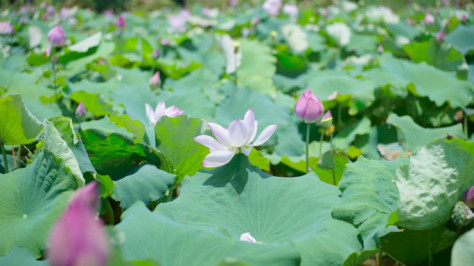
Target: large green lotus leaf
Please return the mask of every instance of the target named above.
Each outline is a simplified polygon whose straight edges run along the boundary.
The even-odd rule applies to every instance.
[[[380,243],[381,241],[382,251],[387,253],[393,258],[407,265],[428,265],[427,261],[430,253],[433,255],[450,247],[456,239],[457,233],[448,229],[444,225],[430,230],[405,230],[398,232],[393,232],[381,238]],[[440,261],[436,261],[436,265],[448,265],[448,263],[444,263]],[[463,265],[470,265],[469,263]]]
[[[394,24],[387,24],[386,26],[390,32],[391,32],[395,35],[403,36],[412,39],[416,36],[422,31],[416,27],[411,26],[403,22],[402,23]]]
[[[137,120],[133,120],[127,115],[111,115],[109,119],[112,122],[118,127],[120,128],[124,128],[131,133],[132,133],[133,137],[139,142],[143,142],[144,141],[145,133],[145,127],[141,122]]]
[[[296,178],[280,178],[270,176],[250,164],[246,156],[239,154],[230,162],[226,165],[207,172],[200,172],[192,178],[186,179],[183,183],[180,197],[169,203],[161,204],[156,208],[155,212],[166,216],[177,222],[185,224],[206,227],[221,228],[220,233],[237,241],[244,232],[250,232],[255,239],[265,244],[290,245],[294,243],[301,253],[302,265],[333,265],[342,264],[347,257],[355,251],[360,251],[360,244],[357,238],[357,231],[349,224],[331,217],[332,208],[340,202],[338,188],[319,181],[316,175],[310,174]],[[340,231],[344,232],[346,238],[328,237]],[[329,252],[316,244],[323,243],[333,251]],[[279,254],[277,250],[273,254]]]
[[[231,237],[218,229],[206,226],[188,225],[174,221],[163,215],[150,212],[142,203],[136,203],[123,214],[122,222],[115,228],[124,235],[125,241],[120,245],[124,258],[128,260],[137,260],[152,259],[163,265],[217,265],[221,262],[230,261],[239,261],[253,265],[296,265],[299,261],[299,254],[292,245],[255,244],[243,242]]]
[[[157,97],[150,89],[149,85],[144,86],[121,86],[112,91],[111,95],[114,100],[115,104],[122,104],[125,108],[126,114],[130,116],[130,118],[138,120],[145,125],[149,125],[149,121],[146,115],[145,104],[148,103],[154,107],[157,102]]]
[[[240,47],[242,54],[242,63],[237,69],[237,81],[238,87],[245,88],[249,88],[258,92],[273,95],[275,94],[275,88],[273,84],[272,78],[276,70],[275,62],[276,64],[276,59],[273,55],[270,47],[260,42],[253,40],[238,40],[242,43]]]
[[[244,116],[248,109],[253,109],[260,130],[271,124],[277,124],[284,127],[290,123],[290,113],[288,109],[275,103],[269,96],[260,94],[260,93],[246,89],[235,88],[235,91],[231,92],[227,99],[221,101],[216,110],[216,116],[215,118],[216,122],[226,127],[231,122],[236,119],[243,119]]]
[[[463,25],[459,25],[455,30],[446,36],[446,41],[450,43],[453,47],[457,49],[464,54],[467,54],[470,50],[474,50],[474,25],[465,26]]]
[[[438,42],[434,37],[431,40],[423,42],[413,42],[409,44],[403,46],[403,49],[415,63],[425,62],[430,65],[442,70],[449,71],[458,71],[460,66],[465,62],[464,57],[460,52],[453,48],[445,42]]]
[[[70,99],[78,103],[83,103],[87,111],[91,113],[96,116],[100,116],[109,115],[112,111],[112,107],[108,104],[102,99],[101,95],[97,94],[93,94],[82,91],[75,91],[70,95]]]
[[[40,257],[45,247],[48,234],[50,229],[61,213],[66,206],[69,197],[74,189],[79,185],[76,181],[76,179],[62,160],[56,157],[50,151],[44,151],[35,156],[33,163],[25,168],[18,169],[8,174],[1,176],[0,181],[0,219],[0,255],[5,255],[9,253],[14,246],[21,246],[28,249],[32,253],[34,257]]]
[[[334,71],[324,71],[320,72],[317,72],[309,78],[307,86],[322,100],[327,100],[335,93],[342,96],[348,95],[353,100],[350,105],[350,113],[355,114],[359,111],[371,105],[375,99],[374,92],[376,85],[373,81],[353,78],[347,74]],[[303,94],[303,91],[300,91],[299,95]]]
[[[88,64],[92,62],[98,58],[105,58],[112,54],[113,50],[115,46],[113,42],[104,42],[96,48],[98,49],[92,49],[88,52],[83,54],[79,53],[74,53],[78,55],[72,58],[67,58],[63,59],[67,65],[59,74],[67,76],[72,76],[82,72],[86,69]],[[73,61],[70,60],[73,59]]]
[[[334,138],[334,147],[346,150],[351,145],[358,135],[365,135],[370,134],[371,130],[371,121],[367,117],[363,117],[362,119],[351,124],[347,126],[338,133]]]
[[[396,182],[399,192],[398,211],[397,209],[398,221],[397,225],[414,230],[425,230],[434,228],[448,221],[455,204],[461,198],[463,194],[474,182],[474,143],[465,141],[458,138],[451,140],[438,140],[425,147],[420,148],[409,160],[409,164],[398,169]]]
[[[181,179],[188,175],[194,175],[198,170],[203,169],[202,162],[208,151],[206,147],[192,140],[197,136],[201,135],[203,126],[201,120],[182,115],[174,118],[162,117],[155,127],[155,131],[157,143],[157,147],[160,151],[169,161],[173,167],[172,172],[174,173]]]
[[[466,233],[459,238],[455,243],[452,250],[451,259],[451,266],[458,266],[471,265],[474,260],[474,250],[471,248],[474,247],[474,229],[472,229]]]
[[[102,130],[92,128],[81,131],[81,137],[90,159],[94,167],[100,175],[109,175],[112,179],[117,180],[133,172],[140,163],[144,161],[148,161],[154,164],[160,164],[160,160],[158,156],[153,150],[152,148],[144,144],[136,143],[128,136],[118,133],[108,133]]]
[[[353,34],[352,33],[350,40],[350,42],[346,47],[347,50],[351,50],[356,51],[359,55],[376,52],[377,48],[377,44],[378,42],[376,37],[371,35]]]
[[[196,88],[184,90],[177,88],[177,90],[173,92],[169,91],[166,91],[160,94],[159,101],[165,101],[167,107],[174,105],[184,111],[187,115],[200,118],[207,119],[211,119],[214,115],[215,105],[201,88]],[[154,103],[153,100],[150,104]]]
[[[114,187],[113,187],[115,199],[120,202],[120,206],[124,209],[128,208],[138,201],[142,201],[146,204],[159,199],[169,188],[174,182],[175,176],[157,168],[153,165],[145,164],[140,167],[137,171],[116,181]]]
[[[41,123],[31,114],[22,101],[21,95],[17,94],[5,96],[0,98],[0,145],[18,145],[27,144],[33,142],[41,130]]]
[[[381,69],[390,72],[390,76],[394,79],[399,79],[394,83],[399,83],[403,82],[406,86],[412,87],[415,93],[422,96],[426,96],[431,100],[435,102],[437,106],[441,106],[444,102],[449,102],[452,107],[462,107],[466,106],[470,103],[473,94],[472,89],[473,86],[471,82],[459,80],[456,77],[455,73],[451,73],[440,70],[423,62],[418,64],[413,63],[406,60],[394,58],[391,54],[385,53],[380,57],[379,61]],[[387,79],[386,83],[389,84],[393,82]]]
[[[364,248],[378,248],[378,238],[388,233],[391,229],[386,227],[390,214],[397,209],[398,191],[397,187],[394,182],[396,178],[395,172],[398,167],[408,162],[405,160],[389,161],[375,160],[369,160],[362,157],[352,164],[348,164],[339,185],[342,195],[340,204],[333,209],[333,217],[349,222],[355,225],[359,230],[364,243]]]
[[[387,123],[393,125],[397,128],[399,142],[403,145],[406,149],[414,151],[418,148],[426,145],[432,141],[441,138],[445,138],[449,135],[450,136],[464,137],[463,129],[461,124],[454,125],[449,127],[439,128],[424,128],[416,124],[411,117],[407,116],[398,116],[392,113],[387,119]]]
[[[91,36],[68,47],[68,50],[79,53],[84,53],[88,51],[90,49],[98,46],[100,43],[102,35],[100,32],[97,33]]]
[[[30,266],[45,266],[49,265],[47,261],[37,261],[27,249],[20,247],[14,247],[9,254],[3,257],[0,257],[0,265],[13,266],[13,265]]]

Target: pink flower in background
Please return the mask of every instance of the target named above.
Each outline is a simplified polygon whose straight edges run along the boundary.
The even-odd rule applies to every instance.
[[[0,34],[5,35],[10,35],[14,34],[15,30],[13,26],[12,26],[10,21],[2,21],[4,22],[0,22]]]
[[[197,136],[194,140],[210,149],[210,153],[207,155],[202,163],[206,167],[218,167],[227,164],[233,157],[237,153],[241,152],[248,156],[252,149],[252,147],[261,145],[267,141],[273,134],[278,127],[276,124],[268,126],[262,131],[254,142],[258,127],[258,123],[255,119],[253,110],[249,109],[246,113],[243,120],[236,119],[230,123],[228,129],[226,129],[219,125],[214,123],[208,123],[207,125],[213,133],[216,139],[206,135]]]
[[[65,41],[65,34],[61,26],[61,25],[58,24],[50,30],[47,36],[50,43],[54,46],[60,46],[64,45]]]
[[[384,46],[383,48],[382,44],[379,44],[377,49],[379,53],[383,53],[384,51]]]
[[[122,29],[126,27],[126,22],[122,15],[120,15],[117,19],[114,24],[115,24],[115,26]]]
[[[46,10],[47,14],[50,16],[54,16],[55,14],[55,10],[54,6],[50,5],[49,5]]]
[[[425,24],[430,25],[434,23],[435,22],[435,18],[430,14],[432,13],[427,12],[425,15],[425,16],[424,20]]]
[[[251,232],[245,232],[247,233],[243,233],[240,237],[240,241],[248,242],[252,243],[256,243],[257,242],[255,238],[249,233]]]
[[[110,8],[111,9],[106,9],[108,10],[104,11],[104,15],[109,18],[113,17],[115,14],[114,10]]]
[[[206,7],[205,9],[204,7],[202,11],[203,15],[204,15],[208,17],[210,16],[211,10],[210,9]]]
[[[254,26],[258,24],[259,23],[259,19],[260,18],[256,17],[254,18],[253,18],[251,22],[252,26]]]
[[[185,30],[185,25],[187,21],[191,16],[191,14],[189,10],[182,10],[179,14],[171,16],[168,19],[168,21],[171,27],[171,31],[174,32],[184,32]]]
[[[443,29],[442,31],[440,31],[436,37],[436,40],[439,42],[443,42],[445,39],[445,34]]]
[[[312,123],[317,122],[321,120],[324,114],[324,107],[321,102],[314,94],[310,89],[306,89],[304,93],[298,100],[295,106],[295,111],[298,116],[306,123]]]
[[[465,23],[467,21],[468,17],[466,13],[465,12],[462,16],[460,21],[463,23]]]
[[[472,186],[464,195],[464,200],[467,206],[471,207],[469,208],[474,208],[474,186]]]
[[[160,73],[159,71],[157,72],[150,78],[149,83],[152,88],[159,87],[161,84]]]
[[[152,53],[152,58],[156,60],[157,59],[160,57],[160,51],[159,49],[155,49]]]
[[[269,16],[278,16],[280,10],[282,5],[282,1],[280,0],[266,0],[262,6],[265,11],[271,15]]]
[[[405,21],[407,25],[413,25],[414,23],[414,22],[411,18],[407,18]]]
[[[42,9],[46,9],[47,5],[45,2],[43,2],[40,4],[40,8]]]
[[[183,114],[185,112],[174,106],[172,106],[168,108],[166,108],[165,102],[161,102],[156,106],[155,111],[147,102],[145,106],[146,110],[146,114],[148,118],[151,125],[155,125],[159,121],[161,117],[166,116],[173,118]]]
[[[235,7],[238,3],[238,0],[229,0],[229,4],[231,7]]]
[[[67,208],[53,228],[50,235],[47,256],[52,266],[77,265],[107,265],[109,253],[109,246],[107,236],[101,220],[97,218],[96,213],[100,204],[98,192],[97,183],[94,181],[75,192],[71,198]]]
[[[83,102],[80,102],[80,103],[76,109],[75,113],[77,117],[81,117],[85,116],[86,112],[86,109]]]
[[[285,4],[283,8],[283,12],[292,18],[296,18],[299,12],[299,10],[297,6],[293,4]]]

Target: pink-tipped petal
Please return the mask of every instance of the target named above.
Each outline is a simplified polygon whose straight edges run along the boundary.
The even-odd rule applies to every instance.
[[[219,143],[218,141],[211,137],[206,135],[201,135],[194,138],[194,142],[195,141],[209,148],[211,152],[218,151],[226,151],[227,149],[227,147]]]
[[[151,124],[156,124],[157,121],[155,119],[155,115],[152,107],[147,103],[145,105],[146,110],[146,114],[148,119]]]
[[[179,108],[175,106],[172,106],[168,108],[165,111],[165,115],[169,117],[176,117],[184,113],[185,112],[179,109]]]
[[[245,232],[247,233],[243,233],[240,237],[240,241],[248,242],[252,243],[256,243],[256,239],[249,233],[251,232]]]
[[[243,122],[246,128],[247,134],[246,142],[248,143],[252,141],[253,140],[252,136],[254,131],[256,131],[255,117],[252,109],[249,109],[245,114]]]
[[[305,117],[307,102],[308,102],[306,98],[303,94],[297,101],[295,107],[295,112],[298,116],[302,118]]]
[[[244,123],[240,120],[234,120],[229,126],[229,134],[230,140],[233,146],[237,147],[241,147],[242,146],[246,143],[248,136],[246,127]]]
[[[235,151],[214,151],[207,155],[202,163],[204,167],[218,167],[227,164],[233,157],[235,153]]]
[[[215,123],[210,123],[210,121],[207,125],[211,130],[218,141],[220,143],[228,147],[231,147],[232,145],[230,140],[228,131],[226,129],[219,125]]]
[[[271,137],[278,127],[278,125],[269,125],[271,126],[267,126],[260,134],[256,140],[253,144],[253,146],[258,146],[264,143]]]
[[[252,132],[248,141],[247,142],[247,143],[251,143],[255,138],[257,133],[258,125],[258,121],[255,121],[254,124],[253,128],[253,132]]]

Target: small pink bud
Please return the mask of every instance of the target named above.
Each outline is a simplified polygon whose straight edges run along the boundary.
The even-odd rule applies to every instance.
[[[109,254],[109,246],[107,237],[101,220],[97,218],[96,214],[99,204],[97,183],[94,181],[74,193],[65,211],[55,224],[50,235],[47,256],[52,266],[76,265],[96,265],[103,266],[107,265]]]
[[[459,112],[458,110],[454,116],[454,119],[459,122],[461,122],[463,120],[464,116],[464,114],[462,110],[459,110]]]
[[[0,22],[0,34],[5,35],[10,35],[14,34],[15,30],[15,28],[11,25],[10,21],[2,21],[4,22]]]
[[[323,128],[330,128],[332,126],[333,118],[330,110],[328,110],[321,119],[320,124]]]
[[[61,25],[58,24],[49,31],[48,36],[47,36],[50,43],[54,46],[60,46],[64,45],[65,41],[65,34],[61,26]]]
[[[229,4],[231,7],[235,7],[238,3],[238,0],[230,0],[229,3]]]
[[[377,49],[379,53],[383,53],[384,51],[384,49],[382,45],[380,44],[379,44]]]
[[[407,25],[413,25],[414,23],[414,22],[411,18],[407,18],[405,21]]]
[[[259,19],[260,18],[256,17],[252,19],[251,23],[253,26],[258,24],[259,23]]]
[[[156,60],[160,57],[160,53],[159,49],[155,49],[152,54],[152,58]]]
[[[430,25],[434,23],[435,21],[435,19],[428,11],[425,15],[424,22],[425,20],[425,24]]]
[[[83,102],[80,102],[80,103],[76,109],[76,113],[75,111],[77,117],[81,117],[85,116],[86,112],[86,109]]]
[[[47,6],[48,5],[44,2],[43,1],[40,5],[40,6],[41,9],[45,9]]]
[[[314,95],[310,89],[306,89],[304,93],[298,100],[295,106],[295,111],[298,116],[306,123],[313,123],[321,120],[324,114],[324,107],[318,98]]]
[[[461,18],[461,22],[464,23],[467,21],[468,17],[466,13],[464,13]]]
[[[159,87],[161,84],[161,80],[159,71],[158,71],[150,78],[149,83],[152,88],[154,88]]]
[[[439,42],[443,42],[445,39],[445,34],[443,29],[442,31],[440,31],[436,37],[436,40]]]
[[[47,56],[49,58],[51,54],[51,47],[48,46],[45,51],[46,58]]]
[[[122,29],[126,27],[126,22],[124,18],[122,17],[124,16],[119,16],[115,22],[115,26]]]
[[[472,186],[464,195],[464,200],[466,204],[467,205],[471,208],[474,208],[474,186]]]
[[[46,12],[47,12],[49,16],[54,16],[55,14],[55,8],[51,5],[49,5],[46,10]]]
[[[330,13],[329,14],[329,10],[328,9],[324,9],[323,16],[324,18],[328,18]]]

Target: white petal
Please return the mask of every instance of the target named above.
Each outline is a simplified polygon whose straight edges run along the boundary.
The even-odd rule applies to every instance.
[[[220,143],[226,146],[227,147],[231,147],[232,145],[230,141],[229,134],[227,130],[221,126],[217,124],[213,123],[207,123],[208,126],[211,130],[218,141]]]
[[[245,146],[241,148],[243,153],[247,156],[249,156],[250,152],[251,153],[253,146]]]
[[[258,125],[258,121],[255,121],[254,124],[253,128],[253,132],[252,132],[248,141],[247,142],[247,143],[251,143],[255,138],[257,133]]]
[[[253,133],[256,128],[255,127],[255,120],[254,113],[252,109],[249,109],[246,113],[243,122],[246,128],[247,134],[246,143],[248,143],[252,141],[253,139],[251,138]]]
[[[147,102],[145,106],[146,110],[146,114],[148,119],[151,124],[156,124],[156,122],[154,112],[151,106],[150,106]]]
[[[165,111],[165,115],[169,117],[176,117],[184,113],[184,112],[175,106],[172,106],[168,108]]]
[[[234,120],[229,126],[229,135],[231,143],[236,147],[240,147],[244,145],[246,143],[247,139],[247,131],[246,127],[242,121],[240,120]]]
[[[260,134],[256,140],[253,144],[253,146],[258,146],[266,142],[273,134],[278,127],[278,125],[269,125],[271,126],[267,126]]]
[[[165,113],[166,107],[165,102],[161,102],[156,106],[155,113],[154,111],[156,121],[158,121],[160,117],[161,118]]]
[[[226,151],[227,149],[227,147],[219,143],[218,141],[211,137],[206,135],[202,135],[195,137],[193,140],[209,148],[211,152],[216,151]]]
[[[247,233],[243,233],[240,237],[240,241],[248,242],[252,243],[256,243],[256,239],[249,233],[251,232],[245,232]]]
[[[206,167],[218,167],[226,164],[231,160],[235,153],[235,151],[214,151],[207,155],[204,160],[203,159],[202,165]]]

